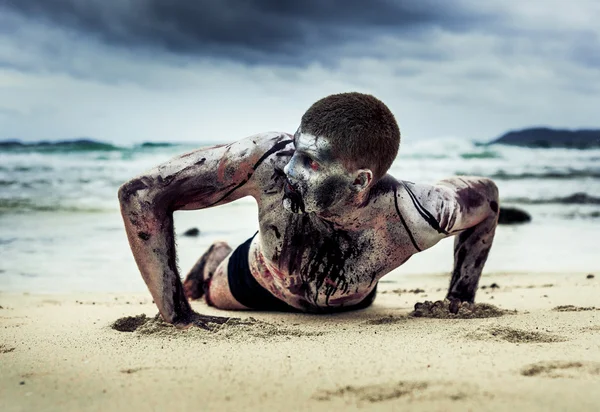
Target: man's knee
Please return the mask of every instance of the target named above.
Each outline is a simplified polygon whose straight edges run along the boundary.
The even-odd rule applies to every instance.
[[[188,274],[183,284],[185,294],[188,299],[199,299],[205,294],[209,284],[216,271],[219,266],[231,252],[231,247],[225,242],[214,242],[209,248],[200,258]]]

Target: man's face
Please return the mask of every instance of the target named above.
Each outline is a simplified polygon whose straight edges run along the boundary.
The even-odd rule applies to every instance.
[[[294,213],[311,212],[319,213],[329,209],[348,196],[353,179],[352,175],[348,172],[339,159],[333,157],[331,145],[327,139],[304,133],[297,133],[294,140],[295,148],[294,154],[284,169],[287,179],[284,189],[283,206]]]

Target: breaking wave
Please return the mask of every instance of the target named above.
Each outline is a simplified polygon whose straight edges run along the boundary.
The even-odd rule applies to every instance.
[[[25,153],[29,152],[38,153],[100,152],[129,151],[143,149],[154,149],[180,146],[182,144],[163,142],[146,142],[129,147],[125,146],[119,146],[111,143],[89,139],[76,139],[72,140],[67,140],[51,142],[47,141],[33,142],[24,142],[17,140],[12,140],[0,141],[0,152]]]
[[[488,176],[499,180],[513,180],[536,179],[555,179],[564,180],[586,178],[600,179],[600,170],[591,170],[586,170],[553,171],[536,173],[508,173],[501,170]]]
[[[0,199],[0,214],[5,213],[51,212],[67,212],[90,213],[100,213],[112,211],[114,209],[71,204],[70,205],[57,203],[50,204],[46,203],[38,203],[31,199]]]
[[[510,198],[502,199],[503,202],[511,203],[532,204],[552,204],[575,205],[600,205],[600,197],[593,196],[583,192],[579,192],[568,196],[540,199],[534,199],[522,197]]]

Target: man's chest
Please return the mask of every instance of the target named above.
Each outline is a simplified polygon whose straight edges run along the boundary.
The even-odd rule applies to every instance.
[[[276,216],[270,219],[262,218],[260,224],[260,253],[254,258],[264,260],[257,265],[264,266],[266,270],[258,275],[266,286],[277,296],[287,301],[295,297],[315,306],[338,306],[359,300],[370,292],[380,277],[395,267],[389,247],[377,233],[376,229],[350,232],[338,229],[327,223],[310,216],[289,213]]]

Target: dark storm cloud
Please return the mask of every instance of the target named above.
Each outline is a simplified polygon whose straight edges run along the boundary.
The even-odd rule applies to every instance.
[[[473,25],[480,24],[489,17],[458,7],[462,3],[430,0],[286,0],[202,0],[190,1],[154,0],[0,0],[0,6],[31,19],[73,30],[77,33],[95,37],[108,44],[135,49],[139,48],[164,50],[185,55],[224,57],[251,63],[273,63],[294,64],[307,60],[326,61],[342,52],[336,48],[356,44],[368,47],[369,40],[380,34],[402,35],[416,37],[434,27],[450,30],[466,30]]]

